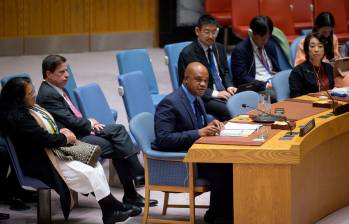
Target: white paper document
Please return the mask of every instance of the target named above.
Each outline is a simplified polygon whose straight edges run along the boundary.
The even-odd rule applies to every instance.
[[[242,137],[246,137],[248,136],[258,129],[261,125],[259,124],[247,124],[241,123],[227,122],[224,127],[224,130],[221,131],[220,136],[225,136]]]

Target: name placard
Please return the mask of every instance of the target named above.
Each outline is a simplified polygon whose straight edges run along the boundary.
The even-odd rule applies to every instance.
[[[312,119],[303,126],[300,129],[299,136],[302,137],[304,136],[309,132],[315,127],[315,120],[314,118]]]

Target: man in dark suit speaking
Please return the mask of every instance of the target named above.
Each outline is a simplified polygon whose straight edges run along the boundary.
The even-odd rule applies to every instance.
[[[178,67],[179,83],[182,83],[186,66],[192,62],[199,62],[205,66],[209,72],[208,87],[202,97],[207,113],[211,114],[221,120],[225,120],[231,117],[226,106],[226,102],[237,90],[233,85],[228,69],[226,52],[223,45],[215,42],[216,37],[219,29],[217,21],[212,16],[204,15],[199,18],[197,25],[195,28],[195,32],[197,39],[183,49],[178,60]]]
[[[164,151],[187,151],[196,140],[203,136],[213,136],[217,134],[222,130],[224,124],[215,119],[208,123],[204,106],[200,97],[205,93],[209,79],[208,71],[206,67],[198,62],[191,62],[186,68],[182,85],[172,93],[167,96],[158,104],[155,115],[155,132],[156,138],[152,145],[155,150]],[[232,168],[231,164],[198,164],[198,176],[209,180],[211,193],[210,200],[210,206],[204,217],[206,222],[211,223],[232,223]]]
[[[66,59],[59,55],[49,55],[43,61],[42,66],[43,78],[45,79],[40,86],[37,96],[37,103],[51,113],[60,128],[67,128],[73,132],[79,140],[92,144],[99,145],[102,150],[102,158],[111,158],[114,166],[118,174],[125,193],[122,202],[140,207],[144,206],[144,198],[137,193],[133,184],[133,179],[144,179],[144,170],[137,157],[139,150],[132,142],[124,126],[120,124],[101,124],[93,118],[85,119],[72,103],[64,87],[68,81],[69,75],[67,72],[67,66]],[[150,205],[155,206],[158,202],[155,200],[151,200]]]

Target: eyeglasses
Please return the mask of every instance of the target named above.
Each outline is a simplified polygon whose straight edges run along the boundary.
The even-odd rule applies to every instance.
[[[211,35],[215,37],[218,35],[219,29],[218,27],[216,30],[211,30],[205,29],[201,30],[204,35],[207,36]]]

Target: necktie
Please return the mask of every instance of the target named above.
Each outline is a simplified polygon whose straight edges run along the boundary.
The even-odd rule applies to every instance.
[[[199,103],[197,99],[195,99],[193,103],[194,105],[195,112],[197,124],[199,129],[203,127],[203,119],[201,109]]]
[[[214,80],[215,85],[217,90],[220,91],[224,91],[225,89],[220,78],[218,74],[218,71],[215,65],[213,57],[213,53],[211,48],[208,48],[207,52],[208,54],[209,63],[209,67],[210,73],[211,73]]]
[[[263,52],[263,48],[261,47],[256,48],[258,49],[259,58],[261,62],[268,72],[269,72],[269,66],[267,61],[265,57],[264,56]]]
[[[63,96],[68,104],[70,108],[74,114],[77,118],[82,118],[82,114],[79,111],[73,104],[68,95],[64,92],[63,91]]]

